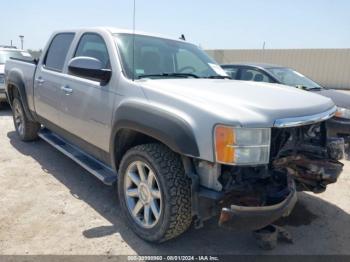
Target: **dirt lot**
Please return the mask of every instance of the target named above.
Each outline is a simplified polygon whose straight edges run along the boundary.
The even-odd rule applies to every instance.
[[[98,255],[111,254],[138,254],[142,255],[153,254],[212,254],[350,254],[350,162],[345,161],[345,169],[338,183],[329,187],[327,192],[319,195],[300,193],[299,203],[289,218],[283,222],[294,238],[295,244],[280,244],[274,251],[263,251],[258,248],[250,233],[235,233],[226,231],[218,227],[215,220],[207,222],[204,228],[199,230],[191,229],[178,239],[159,245],[150,244],[141,240],[129,229],[121,218],[113,189],[104,185],[72,161],[43,141],[24,143],[19,140],[14,131],[10,109],[0,110],[0,254],[94,254]]]

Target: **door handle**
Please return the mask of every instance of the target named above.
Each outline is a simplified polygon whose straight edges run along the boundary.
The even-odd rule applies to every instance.
[[[71,94],[73,91],[73,89],[72,89],[67,86],[63,86],[62,85],[61,90],[65,92],[67,96],[68,95]]]

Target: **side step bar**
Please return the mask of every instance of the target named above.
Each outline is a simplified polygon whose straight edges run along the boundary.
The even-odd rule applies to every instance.
[[[45,128],[38,133],[40,138],[44,140],[64,154],[73,160],[99,179],[106,185],[112,185],[117,179],[117,174],[109,167],[100,161],[96,159],[90,155],[84,152],[75,146],[69,143],[64,139],[58,135]]]

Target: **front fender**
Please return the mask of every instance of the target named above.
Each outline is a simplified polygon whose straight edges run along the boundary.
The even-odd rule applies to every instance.
[[[114,143],[116,135],[120,129],[130,129],[142,133],[159,141],[166,145],[175,152],[184,155],[195,157],[199,157],[199,151],[196,139],[192,128],[189,123],[179,116],[166,110],[147,104],[133,101],[131,102],[127,102],[121,105],[117,110],[115,114],[111,139],[111,152],[115,152]]]

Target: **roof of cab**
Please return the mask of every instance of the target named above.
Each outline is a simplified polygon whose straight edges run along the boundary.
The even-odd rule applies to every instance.
[[[97,32],[102,31],[107,32],[111,34],[125,33],[126,34],[132,34],[134,33],[138,35],[142,35],[156,37],[172,40],[181,42],[185,42],[183,40],[170,37],[159,34],[135,30],[135,32],[133,32],[133,30],[128,29],[124,29],[112,27],[88,27],[84,28],[72,29],[55,31],[54,34],[68,32],[89,32],[87,31],[93,32]]]

